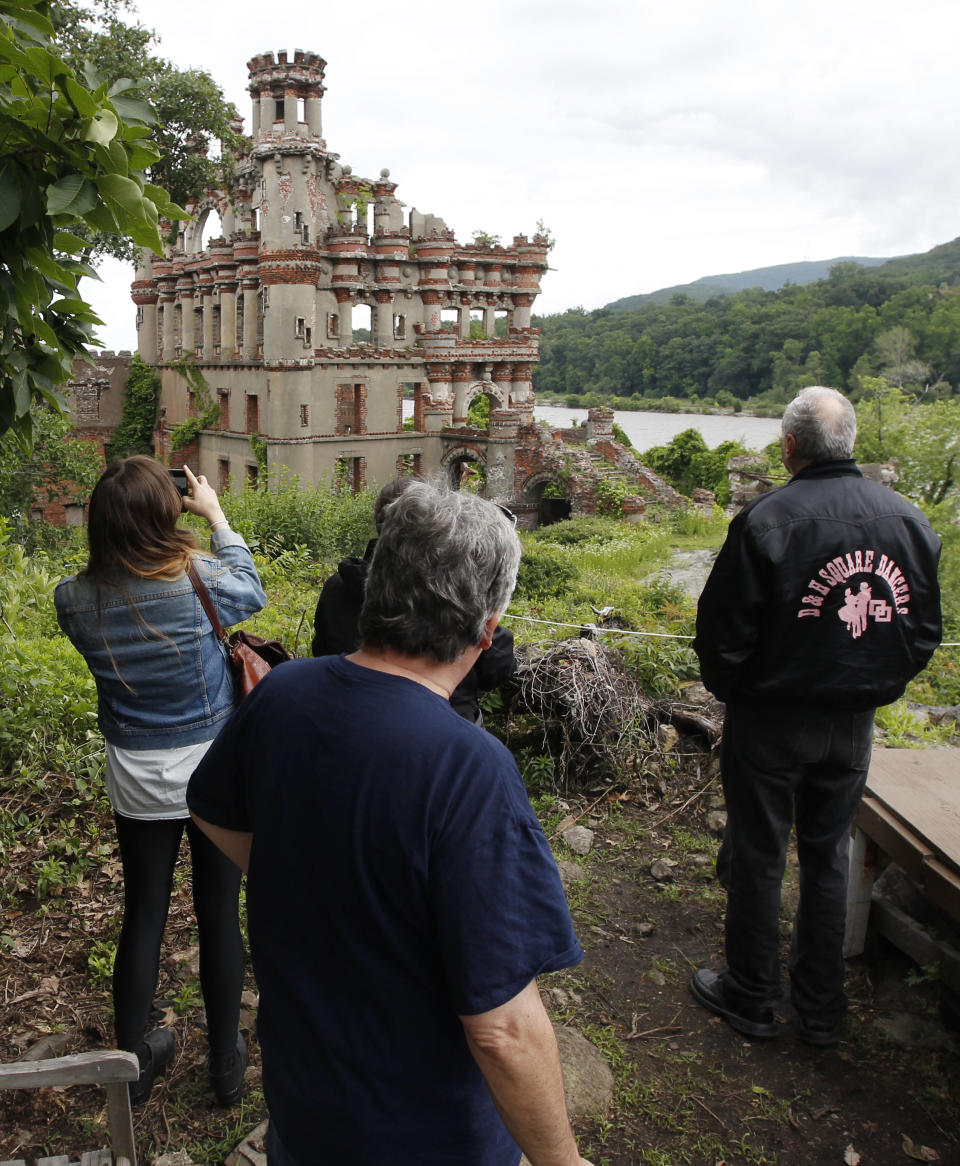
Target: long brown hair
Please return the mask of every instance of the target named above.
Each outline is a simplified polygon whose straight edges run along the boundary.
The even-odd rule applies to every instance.
[[[177,525],[182,511],[181,497],[166,468],[150,456],[134,455],[113,463],[106,469],[92,492],[89,505],[87,530],[89,557],[84,573],[100,583],[112,582],[129,574],[143,578],[176,577],[185,571],[196,545],[193,534]]]

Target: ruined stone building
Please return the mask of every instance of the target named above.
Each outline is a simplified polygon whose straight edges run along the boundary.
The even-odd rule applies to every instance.
[[[256,55],[249,63],[253,144],[235,168],[231,184],[190,208],[193,215],[164,257],[145,256],[133,286],[140,354],[159,371],[162,387],[157,453],[168,457],[172,430],[207,405],[198,401],[176,363],[187,357],[202,373],[219,412],[212,427],[202,431],[189,455],[219,488],[256,479],[259,467],[249,435],[264,438],[268,472],[284,466],[306,483],[342,475],[354,488],[382,484],[400,472],[428,475],[442,470],[458,481],[465,462],[484,467],[489,498],[535,501],[531,479],[546,480],[517,450],[522,431],[532,429],[532,368],[538,358],[538,335],[530,316],[547,263],[548,238],[517,236],[509,246],[458,243],[441,218],[404,208],[386,169],[375,179],[358,178],[326,145],[321,122],[325,62],[313,52]],[[491,399],[489,430],[465,429],[470,402],[482,393]],[[202,246],[205,221],[216,211],[223,233]],[[401,404],[405,391],[413,400],[413,428],[404,430]]]
[[[154,450],[165,461],[187,462],[223,491],[288,471],[305,483],[341,482],[355,489],[380,486],[399,474],[442,475],[455,487],[470,477],[489,498],[512,505],[524,526],[596,510],[604,487],[617,477],[624,515],[636,519],[646,507],[638,492],[671,501],[672,491],[613,439],[612,410],[594,408],[582,429],[554,430],[535,424],[532,373],[539,356],[539,336],[530,319],[551,243],[545,235],[517,236],[505,247],[484,239],[460,244],[439,217],[405,209],[385,168],[377,179],[359,178],[325,145],[321,121],[325,62],[314,53],[261,53],[248,63],[253,125],[249,151],[236,162],[229,185],[190,205],[191,216],[162,257],[145,254],[133,285],[140,356],[158,372],[161,386]],[[104,353],[93,370],[80,370],[67,391],[78,432],[106,446],[121,417],[127,354]],[[467,424],[470,405],[480,395],[489,399],[489,421],[481,427]],[[82,521],[83,502],[67,500],[66,521]],[[404,401],[412,402],[412,418],[404,425]]]

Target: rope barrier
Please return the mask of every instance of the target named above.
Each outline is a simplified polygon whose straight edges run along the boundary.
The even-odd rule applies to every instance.
[[[683,634],[664,633],[615,628],[607,628],[596,624],[582,623],[574,624],[560,621],[542,620],[506,612],[502,618],[516,620],[545,626],[580,630],[586,627],[592,628],[598,633],[606,635],[615,634],[630,636],[677,639],[682,640],[693,640],[695,636]],[[956,642],[943,642],[937,647],[942,648],[951,648],[960,647],[960,641]]]

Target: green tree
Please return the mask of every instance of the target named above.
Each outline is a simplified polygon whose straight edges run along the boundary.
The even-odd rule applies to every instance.
[[[861,396],[855,407],[857,418],[857,440],[854,452],[858,460],[869,463],[886,462],[896,455],[902,446],[902,429],[908,406],[908,398],[903,391],[879,377],[861,377]]]
[[[28,446],[32,435],[32,410],[39,401],[63,407],[55,387],[69,378],[75,357],[86,356],[94,325],[100,322],[78,292],[78,278],[96,273],[74,256],[87,250],[86,232],[128,237],[137,246],[161,251],[158,216],[181,217],[186,213],[172,203],[165,191],[147,181],[145,170],[158,161],[159,152],[149,139],[155,115],[130,82],[83,84],[56,50],[44,0],[0,0],[4,21],[0,35],[0,435],[11,430]]]
[[[58,43],[67,62],[79,73],[92,66],[99,78],[112,83],[122,77],[134,78],[156,113],[153,137],[161,155],[149,167],[150,181],[164,188],[175,203],[183,204],[203,196],[209,188],[224,185],[224,164],[241,150],[244,139],[235,127],[238,112],[209,74],[200,69],[181,70],[152,51],[157,34],[139,24],[130,25],[125,18],[137,15],[133,0],[94,0],[89,5],[69,0],[57,0],[50,6]],[[101,235],[94,240],[95,252],[105,251],[126,259],[135,258],[132,247],[121,236]],[[210,154],[213,141],[221,142],[225,155]]]
[[[72,436],[72,422],[66,414],[42,405],[33,410],[34,438],[30,452],[25,452],[15,433],[10,431],[0,437],[0,516],[16,519],[21,539],[35,501],[51,500],[60,495],[62,485],[75,501],[85,505],[103,468],[103,459],[97,445],[93,442]]]

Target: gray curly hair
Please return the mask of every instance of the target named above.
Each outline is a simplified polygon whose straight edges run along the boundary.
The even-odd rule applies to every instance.
[[[514,590],[521,552],[519,540],[509,519],[497,505],[468,492],[453,492],[413,480],[387,508],[368,576],[359,627],[363,647],[390,649],[410,656],[430,656],[443,664],[456,660],[466,648],[477,645],[483,638],[485,624],[492,615],[504,611]]]

